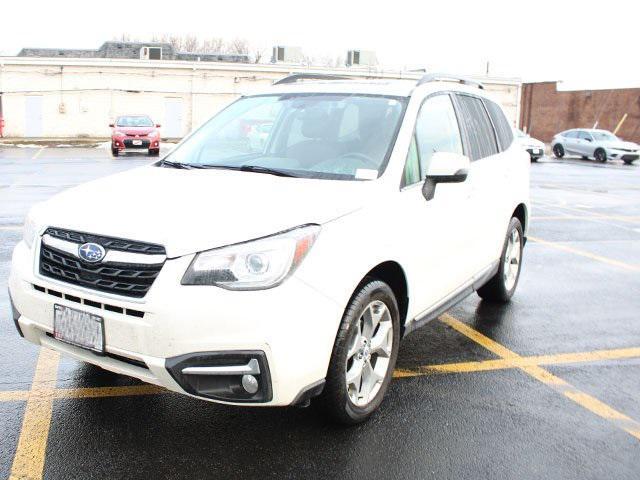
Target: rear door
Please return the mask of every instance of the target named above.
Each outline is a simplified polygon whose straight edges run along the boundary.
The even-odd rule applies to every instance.
[[[578,132],[576,152],[583,156],[591,156],[594,151],[593,137],[589,132],[582,130]]]
[[[502,153],[497,135],[483,99],[466,93],[455,93],[456,105],[463,130],[463,136],[471,163],[469,178],[471,187],[469,207],[470,211],[472,232],[467,241],[473,248],[473,254],[469,256],[469,276],[475,275],[485,269],[498,258],[506,230],[505,217],[507,222],[511,212],[506,212],[510,193],[507,155]],[[510,142],[513,136],[508,136]]]
[[[563,146],[566,152],[574,154],[579,153],[579,149],[578,140],[579,130],[572,130],[567,132],[562,136],[564,137]]]

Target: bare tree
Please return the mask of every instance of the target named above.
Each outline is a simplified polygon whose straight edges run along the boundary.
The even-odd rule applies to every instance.
[[[225,53],[236,54],[249,54],[249,43],[246,39],[240,38],[235,38],[228,43],[226,48],[227,52]]]
[[[202,41],[202,52],[213,53],[223,53],[226,51],[225,40],[220,37],[212,37]]]

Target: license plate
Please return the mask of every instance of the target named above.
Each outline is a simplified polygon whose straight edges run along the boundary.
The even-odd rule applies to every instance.
[[[134,140],[133,139],[132,144],[138,146],[142,145],[142,141],[140,140]]]
[[[101,353],[104,353],[104,323],[102,317],[86,312],[56,304],[54,307],[54,337],[59,340],[67,343]]]

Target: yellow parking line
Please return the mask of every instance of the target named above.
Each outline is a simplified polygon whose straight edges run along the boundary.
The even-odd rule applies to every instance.
[[[32,160],[34,160],[38,158],[42,153],[45,149],[45,147],[41,147],[31,159]]]
[[[56,387],[56,381],[59,358],[59,353],[41,347],[35,371],[31,392],[35,395],[30,395],[26,405],[21,431],[11,471],[10,479],[35,479],[42,478],[49,430],[51,421],[52,409],[52,394]]]
[[[24,401],[28,400],[30,391],[0,391],[0,402]]]
[[[626,263],[621,261],[598,255],[562,244],[537,238],[537,237],[528,236],[528,239],[540,244],[553,248],[585,257],[594,260],[631,271],[640,271],[640,265]]]
[[[607,420],[636,438],[640,441],[640,423],[610,407],[594,397],[581,391],[569,383],[537,365],[519,366],[516,360],[522,359],[519,355],[456,319],[447,313],[439,318],[444,323],[485,348],[506,360],[532,377],[555,390],[578,405]]]
[[[421,366],[415,369],[396,369],[393,377],[400,378],[434,374],[467,373],[497,370],[542,365],[555,365],[592,362],[606,360],[616,360],[632,358],[640,358],[640,348],[625,348],[621,349],[599,350],[594,351],[519,357],[508,360],[498,359]]]

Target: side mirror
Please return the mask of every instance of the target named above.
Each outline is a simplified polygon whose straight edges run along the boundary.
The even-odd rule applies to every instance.
[[[115,124],[114,123],[110,123],[109,126],[110,128],[114,128],[115,126]]]
[[[465,181],[467,177],[470,164],[469,158],[463,155],[446,152],[437,152],[432,155],[427,176],[423,185],[422,191],[424,198],[428,201],[434,197],[436,187],[438,183],[460,183]]]
[[[155,126],[156,128],[160,128],[161,126],[161,124],[156,124]]]

